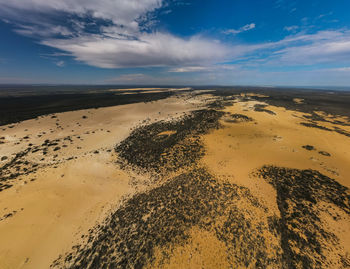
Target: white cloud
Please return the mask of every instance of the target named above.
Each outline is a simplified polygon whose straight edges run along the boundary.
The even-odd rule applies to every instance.
[[[57,25],[55,26],[43,23],[42,24],[34,25],[30,25],[18,24],[15,30],[16,33],[23,35],[31,37],[36,36],[43,38],[52,37],[50,36],[56,35],[66,37],[72,36],[73,34],[68,28],[63,26]]]
[[[295,11],[296,11],[296,7],[297,1],[295,0],[276,0],[275,3],[275,8],[276,8],[289,11],[291,13]]]
[[[227,45],[198,36],[186,39],[180,38],[167,33],[138,33],[134,39],[127,35],[107,27],[104,35],[88,35],[64,39],[43,39],[42,44],[58,49],[73,56],[77,60],[95,66],[105,68],[139,67],[154,66],[173,66],[172,72],[182,73],[187,72],[203,71],[213,64],[228,61],[240,61],[244,65],[258,65],[267,64],[272,66],[311,65],[321,63],[342,63],[350,61],[350,31],[344,30],[322,31],[312,34],[299,33],[290,35],[279,41],[253,44],[241,44]]]
[[[289,32],[294,32],[298,30],[299,28],[299,26],[295,25],[291,25],[293,26],[285,26],[284,29],[285,30]]]
[[[118,33],[132,35],[139,33],[139,23],[149,19],[148,15],[162,6],[162,0],[64,0],[0,0],[0,17],[5,21],[14,25],[17,33],[38,38],[57,36],[57,35],[67,37],[79,36],[87,32],[91,33],[91,31],[86,31],[90,27],[94,28],[94,33],[98,33],[98,28],[101,27],[101,34],[104,30],[109,33],[114,30],[119,30],[114,34]]]
[[[13,21],[17,33],[28,36],[38,38],[40,43],[60,50],[64,53],[68,53],[77,60],[93,66],[105,68],[139,67],[152,66],[167,66],[196,64],[222,60],[228,54],[228,49],[218,42],[195,36],[186,39],[177,37],[171,34],[155,32],[151,33],[142,31],[145,27],[150,28],[154,19],[151,12],[162,6],[163,0],[59,0],[0,0],[1,9],[0,14]],[[71,19],[67,22],[63,22],[56,18],[61,13],[66,14]],[[86,31],[88,26],[85,17],[92,17],[92,27],[95,31]],[[104,24],[97,20],[102,19]],[[78,18],[71,15],[81,16]]]
[[[169,34],[161,33],[143,33],[138,35],[138,39],[119,39],[102,37],[98,35],[94,36],[81,37],[68,39],[51,39],[43,41],[42,44],[56,48],[69,53],[77,60],[95,66],[105,68],[136,67],[155,66],[166,66],[198,63],[213,62],[224,59],[229,52],[227,48],[219,43],[210,41],[196,36],[189,39],[182,39]]]
[[[186,66],[184,67],[177,67],[169,70],[169,72],[178,73],[197,72],[206,71],[209,69],[211,69],[210,67],[202,66]]]
[[[343,68],[338,68],[328,69],[331,71],[346,72],[350,73],[350,67],[341,67]]]
[[[246,25],[245,25],[238,29],[228,29],[222,32],[222,33],[227,34],[232,34],[234,35],[244,32],[254,29],[256,27],[255,23],[251,23]]]
[[[65,62],[63,61],[58,61],[55,63],[58,67],[62,67],[65,66]]]
[[[158,8],[162,5],[162,0],[98,0],[59,0],[61,1],[53,0],[0,0],[1,10],[1,14],[10,16],[11,18],[22,19],[19,17],[27,12],[50,13],[54,13],[63,12],[76,14],[80,16],[90,15],[96,18],[104,19],[113,21],[116,24],[122,24],[128,26],[134,22],[140,15]]]
[[[325,14],[321,14],[316,18],[319,19],[329,16],[333,15],[333,14],[332,10],[331,12],[329,12]]]
[[[286,64],[291,65],[311,65],[321,63],[350,62],[350,39],[346,40],[331,41],[323,42],[319,44],[315,43],[308,45],[292,47],[289,47],[276,52],[276,54],[281,54],[280,61]]]
[[[238,70],[238,67],[235,65],[231,65],[219,64],[221,65],[217,65],[197,66],[190,66],[178,67],[170,69],[169,72],[176,73],[183,73],[204,72],[208,73],[209,72],[213,72],[230,71],[234,71]]]
[[[321,63],[330,63],[337,64],[348,63],[350,60],[350,31],[344,30],[340,30],[338,31],[321,31],[314,34],[301,34],[290,36],[280,41],[271,44],[269,45],[275,47],[273,51],[266,60],[269,64],[282,65],[313,65]]]

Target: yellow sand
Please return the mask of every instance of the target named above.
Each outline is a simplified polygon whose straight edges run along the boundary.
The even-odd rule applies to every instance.
[[[134,104],[96,109],[92,109],[54,114],[58,118],[53,118],[49,115],[35,119],[24,121],[4,131],[0,127],[0,137],[5,136],[5,144],[0,145],[0,156],[11,156],[27,148],[29,143],[40,145],[47,139],[54,139],[72,136],[73,144],[68,143],[58,151],[49,150],[47,156],[42,155],[41,151],[27,155],[28,160],[48,165],[48,167],[39,169],[36,173],[16,179],[12,188],[0,192],[0,218],[10,212],[17,211],[15,215],[0,221],[0,268],[48,268],[54,259],[68,251],[79,241],[82,234],[87,234],[89,229],[102,220],[111,208],[115,209],[125,195],[130,195],[142,187],[128,184],[133,176],[133,182],[142,182],[146,180],[141,177],[135,179],[136,175],[127,174],[120,170],[115,162],[114,146],[129,135],[131,129],[142,123],[181,116],[185,112],[195,109],[204,102],[198,97],[193,98],[189,95],[185,95],[178,98],[174,97],[154,102]],[[53,154],[58,154],[56,159],[60,164],[53,165]],[[77,159],[66,161],[70,156]],[[29,139],[19,140],[28,135]],[[56,121],[61,127],[56,126]],[[93,153],[98,149],[98,154]],[[39,161],[44,156],[45,160]],[[1,166],[7,161],[2,161]],[[36,181],[31,182],[34,177]]]
[[[304,99],[300,98],[294,98],[293,101],[298,104],[303,104],[304,103]]]
[[[158,134],[158,136],[160,136],[164,135],[168,136],[172,135],[176,133],[176,131],[164,131]]]
[[[85,110],[55,114],[56,118],[48,116],[22,122],[4,131],[0,128],[0,137],[5,136],[5,144],[0,145],[0,156],[11,156],[27,148],[29,143],[40,145],[47,139],[63,138],[69,135],[73,137],[73,144],[67,143],[67,147],[55,153],[51,149],[44,161],[39,160],[44,156],[39,152],[28,155],[28,159],[47,165],[36,172],[15,181],[15,186],[0,193],[0,218],[9,212],[18,211],[14,216],[0,221],[0,268],[48,268],[52,261],[82,240],[81,235],[88,233],[88,229],[103,220],[110,210],[115,210],[123,197],[130,196],[145,186],[130,184],[131,176],[134,183],[147,181],[147,178],[124,172],[115,164],[114,146],[129,135],[131,129],[142,123],[177,117],[190,110],[200,108],[206,103],[217,99],[210,94],[194,97],[188,93],[178,98],[174,97],[154,102]],[[221,179],[247,188],[265,205],[270,209],[269,214],[279,215],[276,200],[276,192],[270,184],[251,175],[254,170],[264,165],[274,165],[302,169],[314,169],[336,180],[342,185],[350,187],[350,138],[340,134],[303,126],[298,123],[307,121],[302,113],[272,106],[265,107],[277,115],[252,110],[257,101],[237,102],[225,108],[224,112],[244,114],[255,120],[251,122],[232,123],[221,121],[223,128],[213,131],[202,137],[206,152],[200,164],[206,166],[210,173]],[[155,261],[149,266],[153,268],[161,267],[174,268],[227,268],[226,246],[211,233],[192,226],[189,241],[184,245],[174,246],[156,249]],[[350,231],[350,222],[348,216],[343,215],[343,221],[335,222],[326,215],[320,217],[340,239],[340,245],[350,252],[350,238],[346,231]],[[255,209],[252,224],[267,218],[263,211]],[[333,123],[320,122],[317,124],[330,128],[334,126],[350,131],[349,127],[339,126]],[[321,114],[329,119],[347,122],[347,118]],[[302,148],[303,145],[313,145],[317,150],[309,151]],[[53,154],[58,154],[56,160],[60,162],[54,169]],[[172,256],[164,261],[164,254],[170,249]],[[320,155],[317,151],[327,151],[332,157]],[[158,135],[172,135],[174,131],[166,131]],[[67,161],[70,156],[77,158]],[[30,139],[22,139],[28,135]]]
[[[278,216],[279,212],[277,206],[275,189],[263,180],[255,178],[251,175],[254,170],[266,165],[273,165],[301,169],[314,169],[336,180],[343,185],[350,188],[350,141],[349,137],[333,132],[303,126],[298,123],[306,121],[303,113],[272,106],[265,107],[277,114],[271,115],[267,113],[253,111],[253,106],[257,101],[242,103],[237,103],[223,110],[229,113],[240,113],[253,118],[254,122],[229,123],[222,121],[223,128],[211,132],[203,137],[204,144],[207,152],[201,163],[206,166],[212,174],[238,185],[248,187],[253,194]],[[350,231],[350,217],[343,213],[344,221],[329,224],[341,240],[340,244],[345,250],[350,252],[350,237],[346,231]],[[301,146],[312,145],[317,149],[309,152]],[[317,151],[325,151],[331,154],[330,158],[322,155]],[[349,127],[339,126],[349,131]],[[328,126],[335,124],[321,123]],[[322,223],[328,223],[325,218]]]

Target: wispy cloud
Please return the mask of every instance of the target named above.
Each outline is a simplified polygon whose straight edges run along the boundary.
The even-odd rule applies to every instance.
[[[329,16],[333,15],[333,12],[332,11],[324,14],[321,14],[316,18],[319,19]]]
[[[350,67],[341,67],[343,68],[338,68],[328,69],[331,71],[336,71],[345,72],[349,73],[350,76]]]
[[[313,65],[323,63],[344,64],[350,62],[350,31],[339,30],[337,31],[321,31],[314,34],[302,34],[291,36],[279,42],[276,42],[276,45],[283,45],[283,48],[277,48],[273,52],[270,62],[273,63],[288,65]]]
[[[297,3],[297,0],[276,0],[275,3],[275,8],[287,10],[291,13],[296,11],[296,7],[295,7]]]
[[[227,34],[232,34],[234,35],[244,32],[254,29],[256,27],[255,23],[251,23],[246,25],[245,25],[238,29],[229,29],[222,31],[222,33]]]
[[[215,64],[217,65],[198,66],[190,66],[178,67],[170,69],[169,72],[176,73],[186,73],[203,72],[201,73],[208,72],[219,72],[225,70],[231,70],[229,71],[237,70],[238,67],[235,65],[219,64]]]
[[[197,72],[206,71],[209,70],[207,69],[211,70],[211,67],[203,66],[186,66],[184,67],[177,67],[169,70],[169,72],[178,73]]]
[[[65,66],[65,62],[63,61],[57,61],[55,64],[59,67],[64,67]]]
[[[49,24],[41,23],[42,24],[33,25],[17,24],[16,27],[15,32],[22,35],[32,37],[36,37],[45,38],[55,36],[64,37],[68,37],[73,36],[73,33],[67,27],[61,26],[60,25],[54,26]]]
[[[299,26],[295,25],[291,25],[293,26],[285,26],[284,29],[285,31],[292,32],[296,32],[299,28]]]

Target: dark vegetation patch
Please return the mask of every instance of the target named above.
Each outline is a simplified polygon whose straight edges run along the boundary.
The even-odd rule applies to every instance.
[[[212,102],[211,101],[208,105],[208,108],[218,110],[223,109],[225,106],[223,100],[216,100]]]
[[[33,161],[30,154],[38,154],[47,155],[51,148],[53,152],[61,150],[61,148],[59,145],[65,141],[68,142],[73,143],[72,137],[77,136],[75,135],[57,139],[51,140],[47,139],[40,145],[34,145],[32,144],[24,150],[17,153],[12,157],[4,156],[0,159],[3,161],[7,161],[4,165],[0,167],[0,192],[13,186],[15,179],[21,179],[20,176],[27,175],[36,172],[40,168],[45,167],[49,165],[57,165],[60,161],[57,160],[58,155],[54,155],[51,164],[46,164],[42,163]],[[41,159],[43,162],[44,158]]]
[[[173,171],[183,167],[187,167],[195,163],[198,159],[202,157],[204,153],[204,149],[201,143],[199,135],[206,134],[210,129],[219,128],[219,118],[225,113],[208,109],[210,110],[201,110],[195,111],[179,120],[175,121],[161,121],[149,125],[138,127],[131,133],[129,137],[117,145],[115,149],[120,158],[120,162],[122,166],[129,165],[145,170],[158,173],[164,171]],[[172,131],[172,135],[158,135],[168,131]]]
[[[13,211],[11,212],[6,214],[1,217],[0,220],[1,221],[14,216],[17,212],[18,211]]]
[[[149,93],[145,94],[138,93],[131,95],[116,95],[112,92],[103,91],[99,92],[91,93],[81,91],[78,93],[73,91],[70,93],[52,93],[40,95],[34,95],[12,97],[6,96],[7,97],[0,96],[0,126],[25,120],[35,118],[42,115],[70,111],[93,108],[112,106],[142,102],[147,102],[154,101],[166,98],[174,94],[174,92]]]
[[[301,147],[305,149],[307,149],[305,150],[312,151],[317,149],[313,146],[309,145],[305,145]],[[331,155],[331,154],[325,151],[318,151],[318,153],[324,156],[330,157]]]
[[[327,91],[323,90],[301,89],[294,89],[290,88],[278,89],[256,88],[249,88],[248,91],[264,94],[269,97],[253,97],[255,99],[269,103],[270,105],[283,107],[287,109],[301,111],[299,112],[310,113],[315,120],[320,120],[320,117],[315,114],[314,111],[323,111],[327,114],[345,116],[350,117],[350,91],[339,91],[331,90]],[[299,98],[304,99],[304,102],[300,104],[294,102],[293,98]]]
[[[277,244],[274,250],[268,247],[262,232],[268,228],[267,224],[261,223],[254,226],[250,219],[254,218],[254,212],[249,212],[249,208],[265,210],[246,188],[226,183],[218,183],[205,169],[196,169],[174,178],[161,186],[144,193],[138,194],[126,201],[124,205],[112,214],[105,223],[98,227],[96,231],[92,230],[86,244],[75,246],[73,252],[55,261],[51,267],[64,268],[141,268],[153,262],[155,247],[164,248],[170,252],[172,247],[185,244],[189,238],[191,228],[195,227],[212,232],[220,240],[226,244],[229,262],[233,268],[241,268],[245,267],[254,268],[282,268],[278,252],[282,252]],[[243,200],[248,204],[244,212],[236,205]]]
[[[12,212],[8,213],[7,213],[1,217],[0,216],[0,221],[7,220],[5,219],[10,218],[16,215],[18,212],[17,210],[13,210]],[[25,208],[21,208],[21,211],[25,210],[23,209]]]
[[[314,122],[301,122],[300,124],[307,127],[316,128],[327,131],[336,132],[342,135],[344,135],[348,137],[350,137],[350,132],[348,132],[338,127],[334,126],[333,129],[328,128],[323,126],[321,126]]]
[[[344,254],[339,246],[339,239],[323,225],[320,216],[322,211],[332,215],[328,209],[337,208],[344,212],[346,215],[350,215],[350,193],[348,189],[332,179],[314,170],[303,170],[284,168],[272,166],[265,166],[259,170],[258,174],[275,188],[277,192],[277,201],[281,216],[279,223],[273,224],[281,235],[281,245],[283,249],[283,258],[286,264],[286,268],[326,268],[335,267],[340,268]],[[335,259],[336,264],[331,264],[329,260],[332,252],[336,252]],[[326,208],[321,206],[321,202],[329,204]]]
[[[313,112],[309,115],[304,115],[304,118],[308,119],[312,121],[328,122],[329,123],[344,126],[350,126],[350,123],[348,122],[336,120],[336,116],[329,115],[330,117],[330,119],[325,116],[321,115],[318,113]]]
[[[311,122],[301,122],[300,124],[307,127],[316,128],[327,131],[333,131],[333,130],[323,126],[318,125],[317,123]]]
[[[247,116],[242,114],[229,114],[229,115],[225,117],[225,122],[235,123],[248,122],[253,121],[253,118]]]
[[[350,132],[348,132],[338,127],[334,126],[334,131],[340,134],[344,135],[348,137],[350,137]]]
[[[215,100],[208,103],[207,106],[208,108],[218,110],[224,109],[225,107],[232,106],[234,98],[228,97],[224,97],[226,98],[218,98]],[[197,94],[195,95],[201,95],[199,94],[201,93]]]
[[[214,90],[213,94],[225,98],[225,97],[244,93],[254,93],[263,95],[267,95],[265,97],[261,96],[248,97],[241,98],[241,101],[247,101],[253,99],[267,103],[272,106],[283,107],[289,110],[298,111],[311,114],[307,118],[314,121],[326,121],[335,124],[346,126],[350,126],[349,120],[342,121],[326,118],[314,112],[317,111],[322,111],[329,115],[333,115],[333,117],[342,116],[350,117],[350,91],[324,90],[311,89],[283,88],[248,87],[240,87],[210,87]],[[293,99],[298,98],[305,100],[301,103],[296,103]],[[201,87],[197,87],[194,89],[201,89]]]
[[[319,151],[318,153],[324,156],[330,157],[331,155],[331,154],[325,151]]]
[[[310,151],[315,150],[315,147],[310,145],[305,145],[301,147],[303,148]]]
[[[267,105],[257,104],[255,104],[254,107],[254,111],[261,112],[265,112],[271,115],[276,115],[276,113],[270,110],[266,109]]]
[[[26,155],[31,152],[32,148],[27,148],[27,149],[16,154],[10,161],[6,163],[1,167],[0,168],[0,192],[13,186],[13,185],[12,181],[21,175],[32,173],[38,169],[37,164],[25,160]]]

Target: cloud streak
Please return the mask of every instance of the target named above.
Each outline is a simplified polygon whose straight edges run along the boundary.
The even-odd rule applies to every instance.
[[[195,36],[189,39],[182,39],[166,33],[144,33],[139,35],[137,39],[120,39],[97,36],[91,36],[68,39],[51,39],[42,41],[42,44],[68,52],[77,60],[91,65],[103,68],[139,67],[156,66],[170,66],[210,62],[214,62],[219,60],[223,60],[228,53],[228,49],[223,45]]]
[[[252,23],[245,25],[238,29],[228,29],[221,32],[228,35],[230,35],[228,34],[236,35],[240,33],[248,31],[254,29],[256,27],[255,23]]]
[[[345,64],[350,62],[350,31],[346,30],[334,30],[332,31],[320,31],[314,34],[298,34],[290,36],[278,42],[267,44],[267,47],[271,47],[273,50],[266,59],[269,64],[293,66],[302,65],[313,65],[321,63],[338,64]]]

